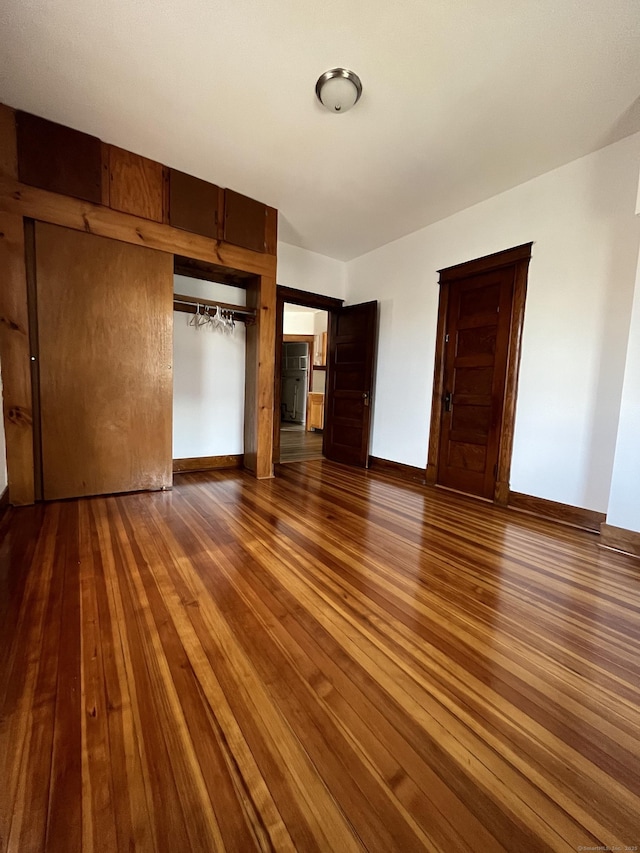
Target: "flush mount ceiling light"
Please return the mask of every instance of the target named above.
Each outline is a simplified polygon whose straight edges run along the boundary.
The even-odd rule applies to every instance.
[[[341,113],[348,111],[357,103],[362,93],[362,85],[358,76],[353,72],[345,68],[335,68],[323,73],[319,78],[316,84],[316,95],[323,106],[332,112]]]

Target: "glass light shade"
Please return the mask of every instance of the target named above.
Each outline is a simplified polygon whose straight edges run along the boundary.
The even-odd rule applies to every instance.
[[[316,93],[319,100],[329,111],[337,113],[345,112],[352,108],[359,99],[362,91],[362,86],[360,80],[356,74],[344,68],[336,68],[322,74],[316,85]]]
[[[351,80],[343,77],[334,77],[323,84],[321,91],[321,101],[326,108],[333,112],[345,112],[350,109],[355,105],[357,98],[357,89]]]

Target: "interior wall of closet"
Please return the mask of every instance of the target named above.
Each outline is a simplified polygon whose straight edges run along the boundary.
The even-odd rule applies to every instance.
[[[174,467],[178,470],[199,467],[208,467],[216,463],[211,459],[226,456],[241,456],[244,452],[244,427],[246,348],[246,331],[244,322],[236,322],[233,329],[207,321],[205,313],[215,316],[215,311],[208,301],[246,305],[246,289],[225,284],[174,275],[174,293],[208,300],[200,306],[200,315],[174,311],[173,453]],[[195,460],[189,467],[184,463],[184,459],[202,460],[199,465]]]

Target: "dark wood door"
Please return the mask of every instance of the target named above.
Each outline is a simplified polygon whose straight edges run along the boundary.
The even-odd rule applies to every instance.
[[[336,309],[331,313],[328,352],[325,427],[323,449],[324,456],[332,460],[362,467],[368,467],[372,395],[375,351],[377,330],[377,301]]]
[[[172,481],[172,349],[173,255],[47,224],[36,223],[35,240],[43,491],[45,500],[169,487]]]
[[[514,270],[512,266],[452,281],[449,285],[444,362],[444,387],[437,483],[441,485],[488,498],[493,498],[496,479],[500,434],[502,422],[513,296]]]

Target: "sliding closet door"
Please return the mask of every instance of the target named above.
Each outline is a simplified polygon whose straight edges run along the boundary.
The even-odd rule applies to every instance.
[[[47,224],[35,224],[35,270],[38,325],[43,498],[53,499],[168,487],[172,481],[172,321],[173,255]]]

